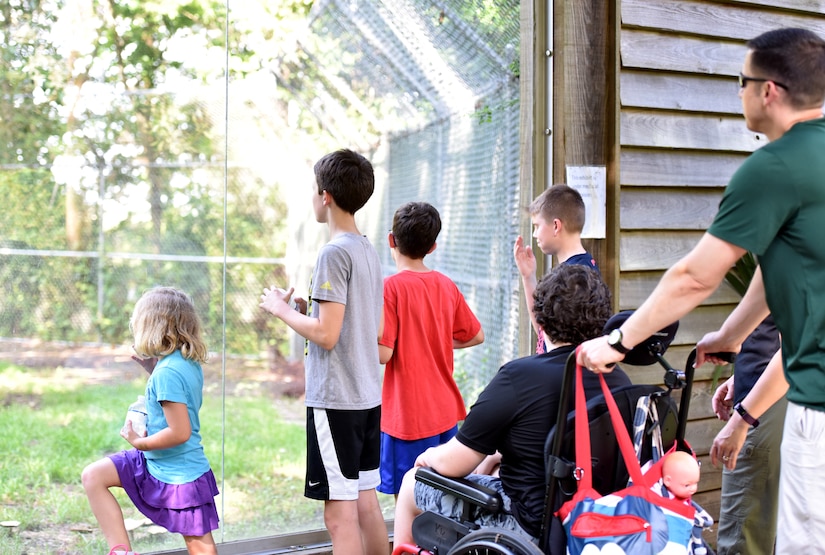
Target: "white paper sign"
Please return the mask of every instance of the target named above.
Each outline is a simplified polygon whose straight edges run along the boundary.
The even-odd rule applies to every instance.
[[[602,239],[606,237],[606,166],[566,166],[566,173],[567,185],[577,190],[582,196],[586,211],[584,228],[582,234],[582,238],[589,238]]]

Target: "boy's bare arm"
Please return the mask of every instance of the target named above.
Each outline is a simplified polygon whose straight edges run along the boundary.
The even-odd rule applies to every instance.
[[[382,309],[380,320],[378,338],[379,346],[378,344],[379,356],[379,360],[380,364],[386,364],[392,357],[394,351],[394,347],[395,346],[391,347],[381,344],[384,332],[385,316],[384,310]]]
[[[479,332],[471,339],[465,342],[460,342],[453,339],[453,348],[458,349],[465,348],[477,345],[484,341],[484,336],[483,329],[479,329]]]
[[[428,449],[415,460],[415,467],[423,466],[432,468],[437,472],[445,476],[460,477],[466,476],[481,463],[485,455],[465,446],[454,437],[446,443]]]
[[[514,258],[517,268],[522,279],[528,311],[533,326],[538,334],[540,329],[534,315],[533,310],[534,302],[533,295],[537,286],[537,263],[531,245],[525,245],[523,237],[517,236],[514,246]]]
[[[311,317],[292,308],[288,303],[293,291],[293,287],[286,291],[274,287],[265,289],[259,306],[280,319],[301,336],[329,351],[337,344],[343,324],[345,305],[337,302],[315,301],[319,303],[318,318]]]
[[[382,364],[386,364],[392,357],[394,350],[393,348],[382,345],[380,343],[378,347],[379,351],[379,362]]]

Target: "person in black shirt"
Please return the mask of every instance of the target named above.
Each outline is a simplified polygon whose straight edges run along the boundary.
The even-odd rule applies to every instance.
[[[515,531],[534,541],[539,537],[545,490],[544,443],[556,420],[565,364],[568,357],[582,341],[600,335],[611,313],[611,294],[596,271],[581,265],[559,265],[540,280],[534,294],[534,313],[549,342],[548,352],[511,361],[503,366],[478,398],[456,436],[445,444],[431,448],[418,457],[415,466],[427,466],[444,475],[455,477],[467,476],[471,480],[495,489],[502,497],[504,510],[495,514],[480,512],[475,521],[482,526],[495,526]],[[396,505],[394,539],[396,544],[412,542],[412,519],[424,510],[432,510],[447,516],[459,516],[462,502],[414,479],[414,468],[405,475]],[[501,463],[498,477],[471,473],[485,457],[501,452]],[[584,385],[588,399],[601,393],[598,376],[590,372],[584,372]],[[622,369],[616,368],[606,379],[610,388],[631,384]]]

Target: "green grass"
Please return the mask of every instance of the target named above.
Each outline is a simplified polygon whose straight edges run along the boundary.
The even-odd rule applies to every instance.
[[[110,453],[130,447],[119,435],[126,408],[144,388],[144,381],[114,385],[96,384],[63,385],[58,371],[31,370],[0,362],[0,521],[20,521],[16,528],[0,527],[0,554],[41,553],[101,554],[109,552],[90,510],[80,482],[80,474],[84,466]],[[276,401],[264,395],[222,398],[220,391],[207,391],[201,412],[203,443],[222,493],[217,499],[223,526],[214,534],[219,542],[323,527],[322,504],[302,497],[305,462],[305,426],[294,417],[304,415],[299,401]],[[142,553],[183,547],[182,537],[170,533],[150,534],[148,525],[133,531],[133,548]],[[115,490],[126,518],[143,519],[120,490]],[[391,513],[391,498],[381,500]],[[280,412],[290,413],[292,421],[286,421]]]

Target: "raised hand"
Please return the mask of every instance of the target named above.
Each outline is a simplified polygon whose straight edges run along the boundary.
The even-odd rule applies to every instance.
[[[131,359],[138,363],[149,375],[151,375],[158,361],[158,357],[153,357],[143,358],[139,356],[135,355],[131,355]]]
[[[514,244],[514,259],[520,274],[523,278],[534,277],[537,269],[537,263],[532,248],[530,244],[525,245],[522,237],[518,236]]]

